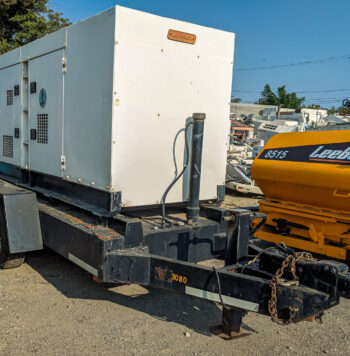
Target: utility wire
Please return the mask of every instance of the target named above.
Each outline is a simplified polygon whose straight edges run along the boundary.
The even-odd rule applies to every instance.
[[[314,93],[333,92],[346,91],[350,91],[350,89],[331,89],[327,90],[321,90],[305,91],[298,91],[295,93]]]
[[[305,101],[316,100],[342,100],[346,99],[346,97],[338,98],[340,97],[333,98],[335,97],[331,98],[326,98],[327,97],[323,98],[310,98],[305,100]]]
[[[292,92],[299,93],[322,93],[335,92],[346,91],[350,91],[350,88],[346,89],[336,89],[318,90],[309,90],[297,91],[291,90]],[[254,93],[261,94],[262,91],[256,91],[246,90],[234,89],[231,91],[235,92],[250,93]]]
[[[253,67],[249,67],[237,68],[233,70],[235,71],[244,71],[263,70],[274,69],[292,67],[305,65],[320,64],[328,63],[332,63],[344,60],[350,60],[350,55],[342,55],[344,56],[330,57],[326,58],[317,60],[309,60],[305,61],[286,64],[274,65],[269,66]]]

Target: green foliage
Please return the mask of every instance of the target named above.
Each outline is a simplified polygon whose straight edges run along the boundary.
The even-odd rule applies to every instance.
[[[261,94],[262,98],[260,99],[259,100],[260,103],[266,105],[279,105],[279,99],[276,95],[271,89],[269,84],[266,84]]]
[[[315,109],[319,110],[323,109],[320,105],[316,104],[314,104],[306,106],[307,109]]]
[[[337,108],[334,106],[333,105],[331,109],[328,109],[328,113],[331,114],[336,114],[337,112]]]
[[[301,108],[302,104],[305,100],[305,97],[298,98],[295,92],[287,93],[286,86],[279,87],[276,94],[272,91],[269,84],[266,84],[261,94],[261,98],[259,100],[259,104],[270,105],[276,105],[276,106],[280,105],[284,108],[299,109]]]
[[[69,20],[62,17],[62,14],[51,9],[47,6],[48,0],[0,0],[0,55],[10,50],[30,42],[71,24]]]
[[[338,114],[341,115],[345,116],[350,115],[350,108],[343,107],[339,107],[338,110]]]

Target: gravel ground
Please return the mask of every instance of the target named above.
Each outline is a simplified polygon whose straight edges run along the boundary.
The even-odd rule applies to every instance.
[[[220,323],[221,311],[217,306],[196,300],[135,285],[121,286],[109,288],[93,281],[90,275],[51,251],[47,250],[29,254],[26,262],[21,268],[0,271],[0,318],[2,326],[0,330],[0,355],[32,354],[45,355],[74,355],[89,354],[118,355],[189,355],[319,355],[323,354],[336,355],[350,355],[350,300],[342,300],[341,304],[327,312],[322,325],[307,322],[281,327],[271,322],[269,318],[251,313],[244,318],[245,327],[253,330],[249,336],[229,341],[225,341],[211,334],[209,328]],[[253,205],[257,200],[242,198],[234,198],[229,196],[225,203],[229,205]]]

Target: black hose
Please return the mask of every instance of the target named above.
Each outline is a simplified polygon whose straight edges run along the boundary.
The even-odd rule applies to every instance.
[[[162,199],[161,197],[162,211],[162,227],[164,227],[164,224],[166,220],[165,205],[165,203],[167,195],[171,189],[181,177],[184,173],[187,167],[188,167],[189,159],[189,147],[188,142],[187,133],[189,126],[193,125],[193,122],[188,122],[190,123],[187,123],[185,128],[180,129],[177,133],[174,139],[173,148],[173,157],[175,169],[175,176],[173,180],[167,188],[163,194]],[[184,131],[185,133],[185,139],[186,161],[183,168],[183,169],[179,175],[177,175],[178,172],[177,167],[175,150],[176,146],[176,142],[179,135],[179,134]]]
[[[227,309],[227,308],[223,301],[221,289],[221,285],[219,276],[217,271],[215,267],[216,266],[213,266],[213,270],[215,274],[217,282],[218,287],[219,297],[221,304],[223,308],[223,309]]]

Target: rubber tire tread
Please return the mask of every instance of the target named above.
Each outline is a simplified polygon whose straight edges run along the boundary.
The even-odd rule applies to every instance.
[[[23,253],[19,253],[6,255],[2,253],[0,253],[0,269],[5,269],[16,268],[22,265],[25,259],[25,254]]]

